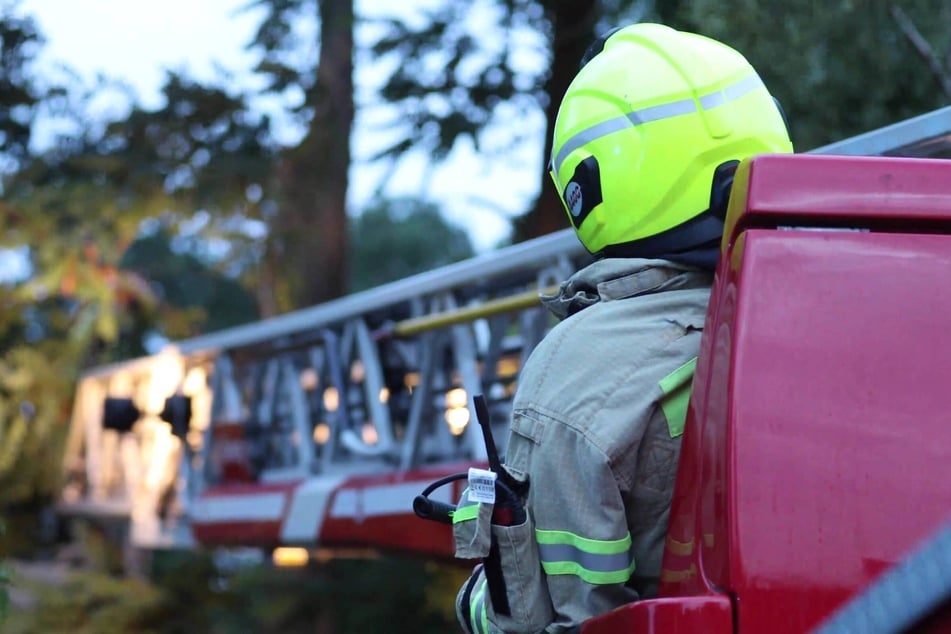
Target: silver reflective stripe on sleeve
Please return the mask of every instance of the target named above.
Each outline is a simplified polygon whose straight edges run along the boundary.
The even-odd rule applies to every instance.
[[[634,111],[602,122],[576,133],[565,142],[551,161],[552,168],[557,174],[564,161],[571,152],[595,140],[613,133],[642,124],[692,113],[697,111],[695,99],[683,99]],[[721,89],[700,97],[699,102],[705,111],[738,99],[763,85],[761,78],[754,74]]]
[[[617,540],[599,540],[584,538],[566,531],[556,531],[536,530],[536,539],[543,570],[549,575],[574,575],[593,585],[624,583],[629,579],[635,568],[635,564],[631,550],[631,539],[629,535]]]

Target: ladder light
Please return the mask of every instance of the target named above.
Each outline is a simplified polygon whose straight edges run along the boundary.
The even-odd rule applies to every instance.
[[[335,387],[331,386],[323,392],[323,405],[325,410],[329,412],[335,412],[339,406],[339,395],[338,391]]]
[[[364,443],[368,445],[375,445],[379,439],[376,427],[371,423],[365,423],[362,428],[361,433],[361,437]]]
[[[307,549],[298,547],[278,547],[273,551],[272,560],[274,565],[280,567],[301,567],[306,565],[309,561],[310,557]]]
[[[451,434],[455,436],[461,435],[468,425],[470,418],[469,410],[465,407],[455,408],[447,409],[445,413],[445,419]]]
[[[315,369],[309,367],[303,369],[300,374],[300,382],[301,388],[305,391],[311,391],[319,385],[319,376]]]
[[[447,408],[451,409],[466,408],[467,404],[467,396],[466,391],[462,388],[455,388],[447,391],[445,400]]]
[[[325,422],[320,422],[315,427],[313,433],[313,440],[319,445],[324,445],[330,440],[330,426]]]

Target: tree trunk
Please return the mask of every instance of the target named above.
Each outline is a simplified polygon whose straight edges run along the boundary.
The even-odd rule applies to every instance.
[[[544,167],[542,171],[540,192],[533,209],[516,221],[515,226],[516,241],[533,238],[566,228],[569,224],[559,194],[555,190],[548,175],[548,163],[551,153],[555,119],[564,94],[577,72],[584,53],[595,38],[595,25],[601,13],[600,2],[580,2],[576,0],[553,0],[546,3],[546,14],[552,29],[552,56],[550,74],[545,84],[547,99],[545,110],[547,125],[545,139]]]
[[[288,297],[279,302],[283,310],[304,307],[338,297],[347,292],[347,224],[346,201],[350,160],[350,137],[354,114],[353,85],[353,31],[354,13],[352,0],[320,0],[320,57],[315,84],[308,98],[308,104],[313,110],[313,117],[307,134],[298,147],[288,153],[279,174],[283,195],[276,230],[281,261],[289,286]]]

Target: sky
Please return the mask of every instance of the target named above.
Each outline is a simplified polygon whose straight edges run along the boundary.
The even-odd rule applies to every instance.
[[[245,50],[263,14],[257,9],[241,11],[250,0],[163,0],[159,2],[133,2],[126,0],[20,0],[20,12],[33,15],[47,41],[38,60],[43,72],[51,72],[64,63],[90,83],[100,74],[129,83],[143,105],[154,107],[161,105],[160,88],[167,70],[185,71],[194,78],[212,80],[228,72],[230,84],[246,87],[256,85],[249,71],[256,61],[256,53]],[[428,157],[418,154],[405,158],[391,178],[385,192],[389,195],[422,195],[442,204],[446,217],[468,230],[476,250],[487,251],[508,235],[508,219],[526,209],[537,194],[545,123],[540,115],[534,120],[512,122],[537,140],[503,159],[489,160],[478,155],[469,144],[459,143],[445,164],[435,169],[426,180]],[[375,123],[387,118],[379,109],[358,110],[352,142],[355,163],[350,172],[350,212],[358,212],[378,186],[387,168],[382,163],[370,164],[366,159],[384,147]],[[357,16],[374,16],[395,10],[413,12],[438,0],[355,0]],[[357,62],[355,77],[358,96],[371,94],[386,76],[378,64]],[[104,114],[121,112],[127,103],[116,95],[104,96],[98,106]],[[289,124],[281,128],[280,140],[292,143],[300,131]],[[496,130],[495,141],[503,142],[506,130]],[[262,110],[275,104],[262,103]]]

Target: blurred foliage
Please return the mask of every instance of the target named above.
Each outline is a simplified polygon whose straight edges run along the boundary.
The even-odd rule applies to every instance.
[[[0,146],[6,156],[14,162],[23,158],[28,152],[35,106],[38,100],[38,90],[34,83],[34,76],[31,71],[32,60],[36,50],[43,42],[34,20],[6,13],[10,10],[10,3],[5,0],[0,5],[0,47],[0,121]]]
[[[168,229],[161,228],[139,238],[124,254],[120,264],[123,270],[132,271],[148,280],[158,299],[158,307],[166,337],[180,339],[201,332],[210,332],[242,324],[257,318],[258,312],[254,296],[236,280],[207,265],[192,253],[173,248],[174,238]]]
[[[210,553],[156,552],[152,581],[123,580],[98,572],[71,573],[64,582],[53,586],[25,580],[17,582],[38,601],[32,610],[15,613],[3,631],[13,634],[35,634],[70,630],[83,634],[122,634],[126,633],[185,634],[196,632],[215,634],[269,634],[378,632],[384,623],[388,633],[437,634],[458,629],[452,606],[455,594],[467,575],[461,568],[392,557],[364,560],[336,560],[299,569],[276,569],[268,565],[246,567],[230,572],[223,571]]]
[[[412,199],[379,200],[351,221],[351,247],[353,258],[350,285],[353,291],[364,290],[474,256],[474,251],[466,232],[446,220],[435,205]]]
[[[739,0],[728,5],[714,0],[691,0],[682,4],[671,21],[678,26],[723,40],[743,52],[760,73],[768,87],[781,102],[789,120],[796,150],[804,151],[933,110],[951,102],[951,95],[945,94],[926,63],[920,58],[892,14],[892,7],[901,7],[914,25],[943,61],[951,54],[951,5],[943,0],[897,0],[890,2],[863,0],[839,0],[821,3],[810,0]]]
[[[0,624],[2,624],[6,618],[9,605],[9,588],[11,581],[11,576],[6,564],[0,559]],[[0,537],[4,536],[6,531],[4,522],[0,519]]]
[[[569,2],[562,0],[502,0],[467,3],[446,0],[403,17],[393,17],[382,21],[383,36],[372,46],[373,55],[390,61],[392,71],[380,92],[380,98],[395,111],[387,126],[402,134],[380,156],[399,156],[411,150],[421,150],[438,161],[444,159],[460,140],[467,140],[489,160],[500,161],[516,147],[541,140],[533,126],[512,126],[512,121],[529,120],[541,110],[547,123],[542,141],[548,156],[557,106],[575,73],[583,53],[605,19],[632,19],[644,3],[639,1]],[[544,163],[538,166],[539,196],[532,210],[515,225],[518,239],[538,236],[566,227],[562,204],[547,182]],[[484,146],[489,131],[501,129],[505,142]],[[490,31],[495,37],[484,37]]]
[[[16,579],[17,587],[32,596],[36,603],[32,610],[13,610],[3,632],[11,634],[44,634],[54,632],[73,632],[77,634],[115,634],[126,633],[157,634],[162,632],[165,604],[163,594],[160,589],[142,580],[116,577],[103,572],[72,572],[64,582],[51,585],[38,580]]]

